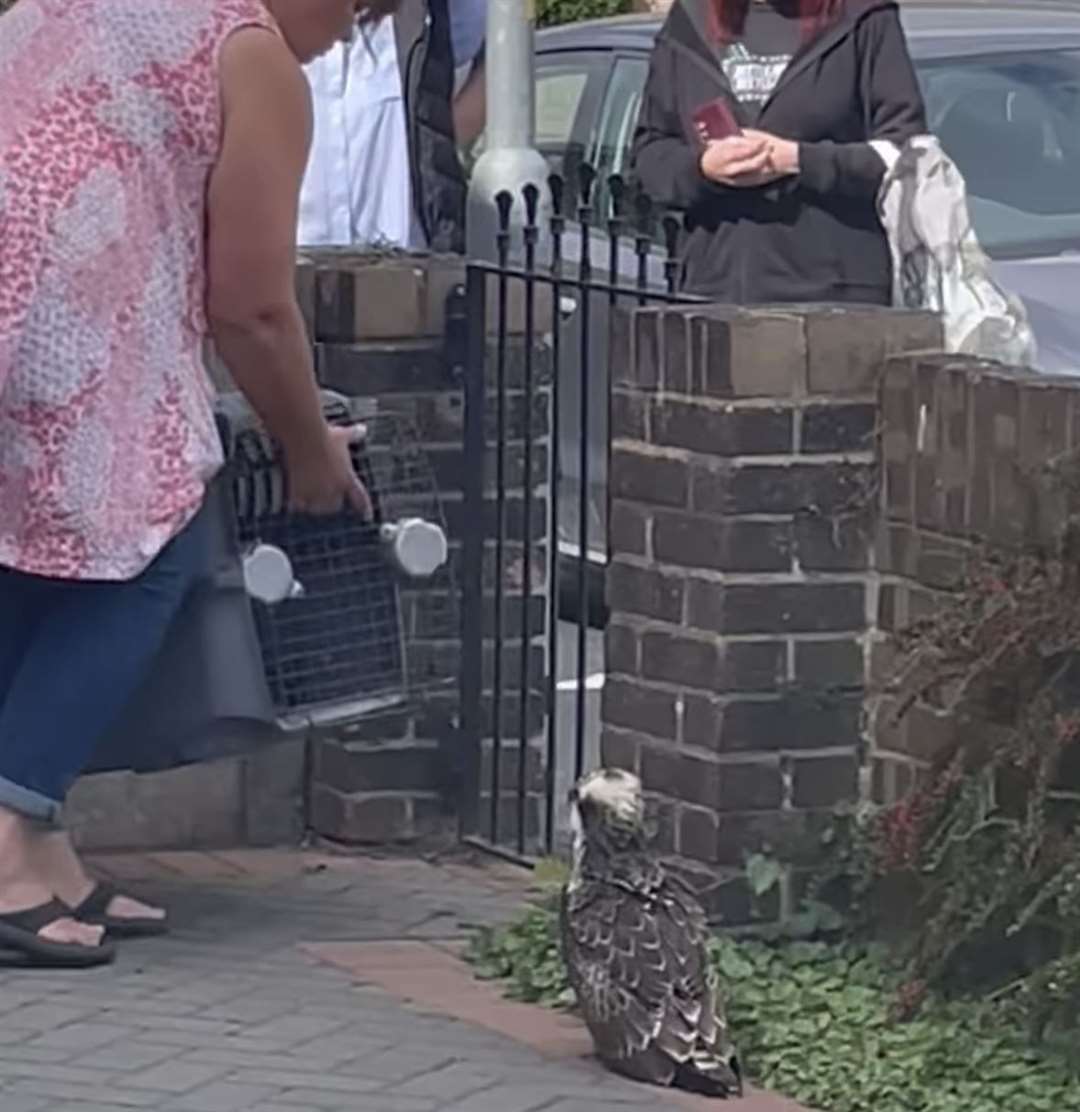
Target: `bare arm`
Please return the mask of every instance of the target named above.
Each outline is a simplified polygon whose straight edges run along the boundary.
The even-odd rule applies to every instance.
[[[221,68],[224,125],[221,151],[208,188],[207,227],[208,314],[215,345],[240,389],[285,451],[292,504],[296,509],[333,512],[346,500],[358,508],[367,509],[366,495],[353,475],[342,434],[329,430],[322,415],[310,348],[294,289],[298,195],[310,143],[311,112],[308,88],[298,64],[281,40],[263,29],[251,28],[236,32],[223,48]]]
[[[486,123],[486,72],[482,59],[474,65],[454,100],[453,111],[455,134],[458,145],[463,148],[470,145],[483,133]]]

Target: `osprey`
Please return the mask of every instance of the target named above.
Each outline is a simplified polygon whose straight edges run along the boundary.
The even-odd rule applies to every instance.
[[[642,792],[639,778],[628,772],[607,768],[584,777],[572,792],[574,845],[571,874],[563,893],[561,921],[563,954],[573,988],[601,1061],[609,1068],[633,1079],[719,1097],[739,1096],[742,1092],[740,1069],[706,954],[707,928],[703,909],[689,888],[666,870],[646,844]]]

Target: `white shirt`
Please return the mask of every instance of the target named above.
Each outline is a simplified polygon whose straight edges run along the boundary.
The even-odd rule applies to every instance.
[[[314,123],[312,147],[300,197],[298,240],[301,246],[340,245],[387,246],[421,250],[428,246],[413,203],[404,98],[393,18],[389,17],[357,34],[350,43],[337,43],[329,52],[304,67],[313,93]],[[472,63],[483,47],[487,0],[450,0],[451,35],[456,66]]]

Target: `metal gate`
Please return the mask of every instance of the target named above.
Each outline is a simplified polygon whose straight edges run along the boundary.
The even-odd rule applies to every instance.
[[[584,167],[571,188],[556,176],[549,181],[551,217],[540,222],[540,190],[528,186],[517,206],[510,194],[499,195],[496,263],[470,262],[465,305],[468,332],[464,390],[464,536],[462,581],[461,739],[464,777],[460,813],[464,839],[518,859],[559,849],[567,830],[566,796],[575,779],[599,760],[599,704],[603,682],[603,586],[607,555],[607,473],[610,448],[611,368],[630,361],[628,309],[686,300],[677,293],[679,220],[656,213],[642,193],[630,193],[618,177],[601,183]]]

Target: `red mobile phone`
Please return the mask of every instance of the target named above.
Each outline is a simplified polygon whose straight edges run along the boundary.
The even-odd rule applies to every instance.
[[[698,108],[692,118],[699,137],[703,143],[707,143],[727,138],[741,134],[741,128],[729,104],[721,97]]]

